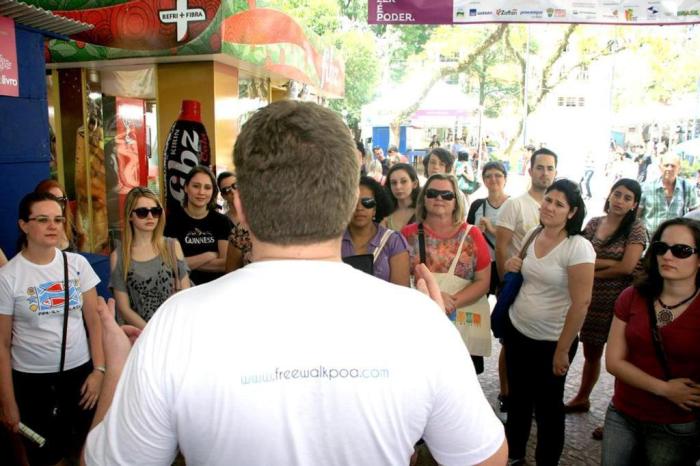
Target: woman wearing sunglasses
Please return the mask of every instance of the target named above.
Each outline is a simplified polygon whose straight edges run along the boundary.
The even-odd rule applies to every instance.
[[[105,371],[100,322],[97,313],[97,295],[95,287],[100,280],[85,258],[77,254],[62,252],[58,247],[65,222],[62,206],[52,194],[31,192],[19,204],[20,252],[5,266],[0,269],[0,422],[11,432],[18,433],[20,422],[47,438],[42,448],[30,441],[23,442],[31,465],[53,465],[68,457],[76,459],[88,431],[101,388]]]
[[[179,242],[172,238],[165,238],[163,234],[165,221],[159,197],[147,188],[135,187],[127,194],[125,205],[125,226],[122,231],[121,244],[111,253],[110,260],[112,268],[110,284],[113,290],[117,309],[126,323],[142,329],[165,300],[175,292],[189,287],[188,271]]]
[[[537,443],[535,455],[537,465],[557,465],[564,445],[565,417],[563,399],[566,374],[578,344],[577,337],[590,302],[594,275],[595,252],[590,242],[580,234],[586,212],[580,191],[576,183],[566,179],[560,179],[547,188],[540,210],[540,224],[525,236],[525,260],[516,255],[505,262],[505,271],[522,273],[523,283],[517,296],[510,308],[504,340],[509,391],[506,430],[512,464],[523,464],[534,412],[537,425]]]
[[[389,170],[386,177],[388,185],[386,190],[393,205],[392,213],[385,218],[381,223],[389,229],[399,231],[408,224],[415,222],[415,209],[418,196],[420,192],[420,187],[418,177],[416,171],[410,164],[404,163],[399,163],[392,166]]]
[[[236,188],[237,179],[235,174],[231,172],[223,172],[218,175],[217,180],[218,186],[221,193],[226,202],[227,208],[226,215],[233,224],[228,240],[228,244],[225,265],[225,272],[227,273],[242,267],[251,262],[252,244],[250,240],[249,232],[241,223],[236,212],[234,202],[234,192]]]
[[[677,218],[662,223],[654,234],[643,261],[645,274],[634,286],[626,289],[617,300],[606,352],[606,367],[616,379],[614,394],[605,418],[602,457],[602,465],[607,466],[619,466],[645,464],[652,466],[694,465],[700,454],[700,344],[700,301],[697,297],[700,286],[700,258],[698,248],[700,244],[700,222],[683,218]]]
[[[216,201],[218,189],[214,175],[209,168],[200,165],[193,168],[185,178],[184,193],[182,209],[173,209],[168,215],[165,231],[166,236],[176,238],[182,247],[188,266],[191,271],[189,277],[192,284],[197,285],[209,282],[223,275],[227,251],[228,239],[231,229],[231,223],[224,215],[216,212]]]
[[[59,243],[59,249],[66,251],[76,252],[81,251],[85,243],[86,235],[74,221],[73,215],[65,189],[56,180],[50,179],[45,179],[37,184],[34,191],[38,193],[48,193],[54,195],[62,207],[66,221]]]
[[[584,229],[583,236],[591,242],[596,252],[596,258],[593,288],[591,302],[580,334],[585,358],[580,388],[576,396],[568,402],[565,408],[565,412],[587,412],[590,408],[589,397],[598,379],[600,371],[600,363],[612,320],[615,301],[622,291],[632,284],[633,274],[638,268],[647,239],[646,229],[641,221],[637,219],[637,209],[641,195],[641,187],[636,180],[624,178],[617,181],[612,187],[604,206],[605,215],[591,219]],[[602,428],[594,430],[594,438],[600,439]]]
[[[354,213],[343,237],[341,248],[341,257],[369,254],[373,254],[373,274],[378,278],[403,286],[409,286],[409,258],[406,241],[400,233],[386,228],[380,224],[389,211],[391,203],[383,187],[375,180],[368,176],[360,177],[359,196]]]
[[[439,282],[448,315],[459,330],[474,318],[474,309],[470,308],[478,304],[486,306],[486,316],[488,316],[488,304],[484,299],[489,288],[490,274],[490,259],[488,247],[480,230],[465,222],[465,205],[459,191],[456,178],[452,175],[439,173],[431,176],[419,195],[416,210],[417,223],[408,225],[402,231],[409,244],[411,274],[414,275],[415,267],[422,262],[435,274]],[[483,371],[483,356],[490,353],[490,331],[486,330],[485,340],[479,344],[485,347],[478,350],[470,346],[470,351],[478,374]],[[421,259],[421,248],[425,251],[425,257]]]

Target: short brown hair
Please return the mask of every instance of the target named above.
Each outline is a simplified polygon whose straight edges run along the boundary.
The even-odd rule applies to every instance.
[[[338,238],[342,235],[356,206],[359,177],[359,167],[354,143],[346,126],[337,114],[315,103],[283,100],[271,104],[257,111],[243,127],[234,147],[234,159],[238,177],[238,189],[250,230],[261,241],[281,245],[303,245]]]

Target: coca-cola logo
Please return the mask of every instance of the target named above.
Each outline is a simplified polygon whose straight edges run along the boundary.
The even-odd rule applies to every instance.
[[[200,140],[198,132],[193,130],[191,131],[176,129],[171,140],[174,147],[172,147],[170,152],[173,157],[169,159],[167,163],[168,177],[168,184],[172,197],[181,203],[184,199],[184,180],[188,173],[199,163],[198,156],[200,149]],[[179,152],[179,159],[177,156]]]

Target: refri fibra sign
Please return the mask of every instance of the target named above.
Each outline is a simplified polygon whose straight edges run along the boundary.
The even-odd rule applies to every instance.
[[[19,80],[15,34],[15,25],[12,19],[0,16],[0,95],[10,96],[15,97],[19,97]]]

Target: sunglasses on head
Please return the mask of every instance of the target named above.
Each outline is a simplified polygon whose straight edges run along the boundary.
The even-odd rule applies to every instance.
[[[237,189],[237,183],[233,183],[233,184],[227,187],[224,187],[220,189],[221,194],[223,195],[227,195]]]
[[[58,196],[52,195],[56,201],[60,203],[65,205],[68,201],[68,198],[65,196]]]
[[[160,207],[155,207],[149,208],[142,207],[134,209],[132,211],[138,218],[143,219],[147,218],[149,213],[155,218],[159,218],[164,210]]]
[[[430,188],[432,189],[427,189],[426,194],[427,199],[434,199],[439,196],[442,200],[449,201],[455,199],[455,194],[451,191],[443,191],[434,189]]]
[[[375,208],[377,203],[375,199],[370,197],[362,197],[364,198],[360,198],[360,202],[363,207],[367,209],[371,209]]]
[[[655,255],[660,256],[664,255],[669,249],[674,257],[683,259],[689,257],[694,254],[698,253],[698,249],[684,244],[679,244],[669,245],[664,242],[658,241],[651,244],[651,250]]]

